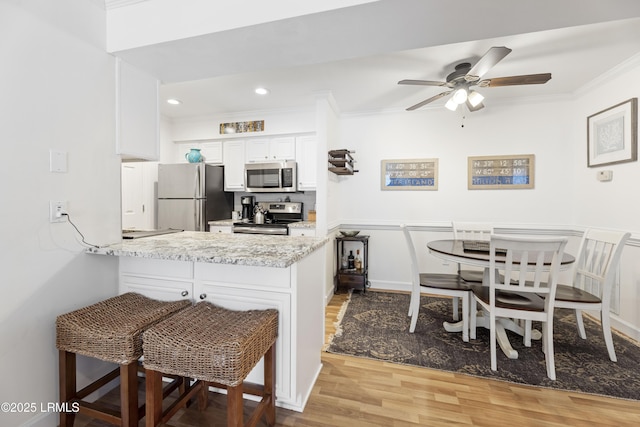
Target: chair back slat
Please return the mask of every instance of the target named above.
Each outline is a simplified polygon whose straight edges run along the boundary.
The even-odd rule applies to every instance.
[[[467,222],[460,222],[454,221],[452,224],[454,239],[459,240],[480,240],[489,241],[491,236],[494,232],[492,224]]]
[[[530,293],[555,295],[560,264],[568,239],[563,237],[543,238],[527,238],[492,235],[490,246],[490,268],[489,272],[491,305],[495,305],[495,290],[524,293]],[[506,250],[503,263],[495,255]],[[553,305],[553,298],[546,298],[545,303]]]
[[[406,244],[409,252],[411,263],[411,270],[412,286],[419,289],[420,285],[420,275],[418,267],[418,261],[416,252],[414,244],[409,230],[405,224],[401,224],[400,227],[403,232],[405,239]]]
[[[611,292],[611,288],[615,279],[622,251],[626,242],[630,236],[630,233],[595,229],[587,229],[584,234],[580,246],[574,269],[574,276],[573,285],[600,298],[603,302],[608,304]]]

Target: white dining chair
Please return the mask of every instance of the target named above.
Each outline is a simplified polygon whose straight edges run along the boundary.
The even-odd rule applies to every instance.
[[[553,347],[553,322],[555,295],[560,264],[568,238],[528,238],[492,235],[490,241],[489,286],[476,285],[471,287],[473,296],[470,308],[474,314],[479,305],[482,309],[485,316],[489,316],[491,364],[491,370],[497,370],[496,328],[497,317],[526,320],[529,331],[531,321],[543,322],[542,335],[542,347],[545,354],[547,375],[551,380],[555,380],[555,369]],[[476,326],[476,316],[472,315],[470,321],[472,331]],[[525,344],[528,339],[530,344],[530,338],[525,336]],[[499,254],[498,260],[496,256],[497,249]]]
[[[452,224],[454,240],[472,240],[489,241],[492,234],[494,234],[494,229],[492,225],[487,223],[461,222],[453,221]],[[483,282],[483,270],[481,269],[472,270],[468,269],[461,269],[461,266],[458,262],[458,272],[465,281],[470,282]]]
[[[411,318],[411,322],[409,332],[414,334],[419,314],[421,293],[439,296],[446,296],[462,299],[462,317],[463,325],[462,329],[463,341],[468,342],[469,338],[469,314],[470,290],[468,284],[462,280],[458,274],[420,273],[416,251],[410,232],[406,225],[402,224],[400,227],[403,232],[409,253],[411,264],[411,278],[412,284],[411,295],[408,313]]]
[[[581,338],[586,340],[586,334],[582,317],[582,310],[599,311],[602,331],[610,359],[616,363],[617,359],[613,343],[610,322],[610,307],[612,286],[615,279],[622,252],[626,242],[630,238],[630,233],[597,229],[587,229],[583,236],[574,266],[573,280],[571,285],[558,284],[555,300],[555,307],[575,310],[577,328]]]

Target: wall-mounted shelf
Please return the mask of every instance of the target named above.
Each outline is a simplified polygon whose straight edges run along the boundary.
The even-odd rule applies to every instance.
[[[355,151],[350,151],[346,149],[341,149],[339,150],[332,150],[328,152],[328,159],[329,165],[328,170],[338,175],[352,175],[359,171],[354,169],[354,160],[351,154]]]

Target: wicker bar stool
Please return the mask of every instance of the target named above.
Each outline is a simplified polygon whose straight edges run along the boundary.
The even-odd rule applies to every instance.
[[[200,411],[206,408],[209,385],[227,390],[227,426],[243,426],[243,392],[263,397],[247,422],[246,426],[255,426],[263,416],[268,426],[275,425],[275,344],[278,327],[278,311],[274,309],[264,310],[234,311],[219,307],[205,301],[172,316],[145,331],[143,341],[146,378],[146,427],[153,427],[166,422],[193,397],[197,396]],[[163,411],[161,383],[163,372],[197,380],[190,390],[180,396],[173,404]],[[245,378],[264,355],[264,386],[244,382]]]
[[[60,402],[69,406],[76,401],[79,405],[79,412],[121,426],[138,426],[138,420],[144,416],[144,407],[138,408],[138,389],[137,382],[138,360],[142,355],[142,334],[148,327],[185,308],[191,306],[191,302],[187,300],[164,302],[151,299],[135,293],[126,293],[57,317],[56,322],[56,346],[59,351],[59,374]],[[120,365],[111,372],[78,391],[76,384],[76,353]],[[121,407],[119,412],[107,407],[82,400],[114,379],[120,376],[120,393]],[[73,427],[75,413],[61,411],[60,416],[60,427]],[[184,387],[185,383],[181,378],[172,384],[171,388]]]

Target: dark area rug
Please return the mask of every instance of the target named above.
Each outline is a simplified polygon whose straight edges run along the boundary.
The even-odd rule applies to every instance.
[[[512,360],[507,358],[498,346],[497,372],[490,370],[489,330],[482,328],[477,329],[477,339],[464,343],[460,333],[447,333],[441,324],[446,321],[451,321],[451,299],[422,296],[420,314],[415,333],[409,334],[410,318],[407,314],[409,299],[409,294],[374,292],[351,295],[334,336],[326,350],[329,352],[413,365],[536,386],[575,391],[635,400],[640,400],[640,348],[630,340],[613,334],[618,363],[610,362],[599,324],[585,317],[586,341],[578,336],[574,314],[568,310],[557,310],[554,323],[554,335],[556,382],[547,378],[544,355],[541,348],[541,340],[534,340],[531,347],[524,347],[521,336],[508,332],[510,342],[519,354],[518,359]]]

